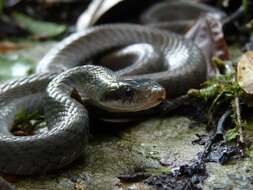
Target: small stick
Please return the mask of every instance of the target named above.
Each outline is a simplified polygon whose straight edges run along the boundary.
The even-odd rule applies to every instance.
[[[240,103],[238,94],[237,93],[234,99],[235,109],[234,107],[236,116],[235,120],[236,118],[236,124],[238,128],[239,138],[237,142],[238,146],[242,146],[244,145],[244,141],[243,130],[242,125],[241,114]],[[235,75],[234,80],[237,81],[238,81],[237,77],[237,73],[235,73]],[[242,154],[244,155],[244,153],[242,150]]]
[[[227,18],[222,21],[223,26],[237,20],[239,18],[243,16],[244,10],[243,6],[240,6],[236,11],[227,17]]]
[[[242,126],[241,115],[239,100],[238,96],[236,96],[234,100],[235,102],[235,108],[236,118],[236,122],[238,126],[238,131],[239,135],[238,144],[244,144],[244,139]]]
[[[205,145],[204,151],[203,152],[200,157],[201,159],[205,159],[209,152],[211,148],[214,143],[219,141],[223,139],[224,139],[224,131],[225,133],[224,127],[224,123],[228,117],[231,113],[232,112],[229,108],[222,116],[219,120],[217,126],[216,131],[210,138]]]
[[[225,132],[224,126],[225,128],[224,124],[228,117],[231,113],[232,112],[229,108],[222,116],[219,120],[217,125],[216,134],[214,135],[218,136],[216,135],[221,135],[223,136]]]

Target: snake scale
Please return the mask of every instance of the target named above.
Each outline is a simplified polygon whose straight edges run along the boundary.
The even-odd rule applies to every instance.
[[[50,51],[39,63],[36,74],[24,78],[9,82],[1,86],[0,93],[0,172],[22,175],[28,175],[36,173],[42,173],[64,167],[79,157],[83,151],[88,139],[89,129],[88,113],[84,105],[87,102],[110,112],[136,112],[156,106],[165,98],[165,90],[168,97],[173,97],[186,92],[189,88],[198,87],[206,78],[206,67],[205,60],[200,49],[193,43],[176,34],[148,27],[132,24],[113,24],[93,27],[81,32],[75,33],[66,38]],[[148,58],[158,60],[157,65],[161,65],[161,71],[155,69],[156,64],[151,65],[144,73],[139,72],[143,63],[145,71],[146,64],[139,60],[139,64],[127,65],[122,71],[115,71],[96,65],[91,65],[87,63],[100,63],[94,58],[117,48],[129,46],[135,46],[137,55],[140,51],[148,51],[150,56],[144,56],[142,60]],[[32,136],[14,136],[10,131],[14,123],[17,113],[23,110],[30,112],[35,110],[44,114],[47,125],[46,129]],[[133,71],[137,68],[138,72]]]

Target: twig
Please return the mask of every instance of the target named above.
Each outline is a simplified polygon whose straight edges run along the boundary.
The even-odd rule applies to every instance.
[[[219,141],[224,139],[224,132],[225,132],[224,128],[224,124],[226,120],[227,120],[229,115],[230,115],[232,111],[229,108],[222,116],[219,120],[217,126],[215,134],[211,136],[209,140],[206,142],[204,150],[200,157],[201,159],[205,159],[209,153],[211,148],[213,144]]]
[[[242,144],[240,145],[244,144],[244,139],[242,125],[241,116],[241,112],[240,108],[239,99],[237,95],[234,100],[235,104],[235,107],[236,121],[238,129],[239,136],[238,143],[239,145]]]
[[[231,113],[232,112],[231,109],[228,109],[222,116],[219,120],[217,125],[216,132],[215,136],[222,136],[223,138],[225,131],[224,126],[225,128],[225,123],[224,125],[225,121],[229,118],[228,117]]]
[[[237,142],[238,146],[242,147],[242,155],[244,155],[244,153],[243,149],[244,143],[243,129],[242,125],[241,114],[240,103],[238,94],[236,94],[234,100],[234,104],[235,118],[236,126],[238,129],[239,138],[238,138]],[[234,81],[238,81],[237,76],[238,76],[236,72],[234,78]]]
[[[223,26],[230,23],[235,21],[239,19],[239,18],[243,16],[244,11],[244,7],[242,6],[240,6],[236,11],[227,17],[222,22]]]

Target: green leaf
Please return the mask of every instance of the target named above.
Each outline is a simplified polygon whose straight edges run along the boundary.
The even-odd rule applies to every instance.
[[[230,142],[234,140],[238,137],[239,133],[237,129],[238,128],[234,128],[229,130],[228,130],[226,134],[225,138],[227,142]]]
[[[43,21],[39,21],[32,18],[26,15],[19,13],[14,13],[13,15],[17,23],[23,28],[28,31],[36,37],[54,37],[59,35],[65,32],[66,30],[66,26],[48,22]]]

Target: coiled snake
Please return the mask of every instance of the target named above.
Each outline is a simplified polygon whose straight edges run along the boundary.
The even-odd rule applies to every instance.
[[[172,97],[185,92],[190,88],[197,87],[205,80],[206,72],[206,65],[202,53],[196,45],[176,34],[133,24],[116,24],[112,25],[103,25],[70,35],[50,51],[39,63],[36,74],[4,84],[0,90],[0,172],[24,175],[57,169],[67,165],[77,158],[83,150],[88,138],[89,124],[87,112],[83,104],[87,102],[100,108],[112,112],[135,112],[147,109],[158,105],[165,97],[165,89],[168,97]],[[48,129],[32,136],[14,136],[10,131],[15,120],[16,114],[23,110],[30,112],[35,110],[44,113]],[[91,60],[95,63],[107,62],[92,58],[102,55],[110,50],[129,45],[134,46],[135,50],[128,52],[124,56],[136,63],[126,67],[119,72],[115,72],[100,66],[92,65],[87,65]],[[113,69],[120,66],[116,62],[111,64]],[[142,52],[149,52],[144,57],[137,56]],[[105,60],[111,60],[108,56]]]

